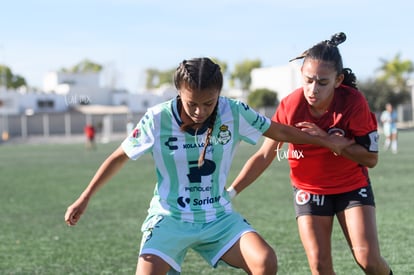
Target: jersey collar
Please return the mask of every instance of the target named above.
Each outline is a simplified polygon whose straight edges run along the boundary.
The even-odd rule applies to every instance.
[[[180,117],[180,112],[182,107],[180,101],[180,97],[178,96],[172,100],[172,102],[171,106],[173,115],[179,127],[183,124],[183,122]],[[186,132],[194,136],[197,134],[198,135],[202,135],[207,131],[208,127],[209,119],[206,120],[206,121],[197,131],[193,129],[188,129]]]

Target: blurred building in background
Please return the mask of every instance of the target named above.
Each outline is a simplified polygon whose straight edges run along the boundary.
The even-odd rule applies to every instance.
[[[132,94],[125,90],[119,90],[100,86],[99,79],[99,73],[80,73],[50,72],[45,75],[42,91],[31,91],[26,89],[14,90],[0,89],[0,131],[2,141],[17,137],[24,138],[31,136],[41,136],[48,137],[54,135],[60,135],[69,136],[83,133],[84,124],[93,123],[104,139],[108,139],[112,133],[125,133],[127,122],[138,121],[147,108],[177,95],[175,89],[165,86],[156,90]]]

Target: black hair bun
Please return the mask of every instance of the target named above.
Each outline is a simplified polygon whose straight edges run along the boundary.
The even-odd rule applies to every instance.
[[[346,35],[342,32],[340,32],[333,35],[332,35],[331,39],[327,41],[328,44],[332,46],[337,46],[342,43],[346,40]]]

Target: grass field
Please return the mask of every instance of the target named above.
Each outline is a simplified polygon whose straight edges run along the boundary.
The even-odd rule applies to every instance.
[[[67,227],[63,219],[66,208],[81,192],[99,165],[119,143],[98,144],[96,152],[85,151],[82,144],[0,145],[0,274],[134,274],[141,234],[139,230],[144,218],[154,187],[155,177],[151,156],[146,156],[136,161],[130,161],[124,169],[93,197],[87,211],[77,226]],[[370,171],[377,204],[377,222],[383,255],[391,265],[395,274],[414,274],[414,238],[413,189],[414,165],[414,132],[400,131],[399,154],[394,155],[389,152],[381,152],[379,164]],[[291,197],[287,161],[275,161],[254,185],[234,199],[235,208],[244,215],[261,234],[276,250],[279,261],[279,274],[309,274],[307,263],[297,232]],[[363,274],[355,263],[337,224],[335,224],[333,239],[334,264],[337,274]],[[224,266],[213,269],[191,250],[184,261],[182,274],[244,274],[240,271]],[[230,179],[234,178],[245,161],[259,146],[242,145],[236,156]]]

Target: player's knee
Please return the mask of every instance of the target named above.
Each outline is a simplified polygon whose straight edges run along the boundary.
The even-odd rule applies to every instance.
[[[318,262],[314,263],[310,263],[310,267],[312,275],[313,274],[335,274],[332,265],[322,262]]]
[[[312,272],[312,274],[335,274],[333,268],[331,257],[327,255],[327,256],[322,257],[322,255],[313,255],[316,257],[308,257],[308,260],[309,266]]]
[[[383,270],[382,265],[381,267],[380,263],[369,262],[365,262],[361,264],[361,263],[358,262],[358,264],[362,270],[363,270],[365,274],[384,274],[386,273],[381,273],[381,270]]]
[[[273,249],[269,249],[258,258],[256,260],[255,267],[252,268],[252,274],[276,274],[277,272],[277,258],[276,254]]]
[[[276,254],[273,249],[272,250],[268,252],[266,257],[264,265],[266,266],[266,273],[264,274],[276,274],[277,272],[278,263],[277,262],[277,258]]]
[[[374,255],[367,252],[363,253],[358,253],[354,256],[358,264],[364,272],[364,273],[369,274],[380,274],[384,273],[382,271],[386,269],[387,269],[387,267],[384,260],[378,255]]]

